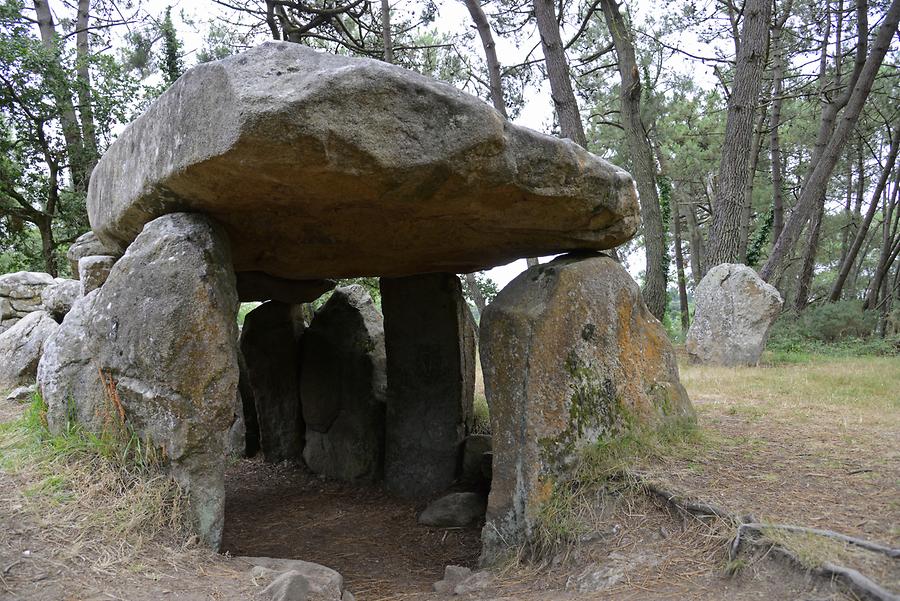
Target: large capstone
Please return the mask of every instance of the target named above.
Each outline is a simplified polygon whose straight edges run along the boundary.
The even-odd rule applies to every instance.
[[[0,393],[4,394],[12,389],[34,383],[40,358],[46,341],[57,329],[58,325],[50,315],[42,310],[30,313],[8,329],[0,334]]]
[[[247,379],[252,392],[258,422],[259,442],[266,461],[277,463],[286,460],[298,461],[302,459],[305,432],[299,391],[300,342],[305,326],[302,315],[301,306],[274,301],[269,301],[250,311],[245,317],[240,344],[247,371]]]
[[[236,312],[238,303],[227,238],[223,230],[199,214],[174,213],[149,222],[113,268],[105,285],[77,301],[57,331],[47,340],[38,371],[39,386],[48,405],[48,424],[54,433],[63,430],[71,419],[94,432],[125,425],[167,457],[174,477],[190,494],[192,513],[199,533],[208,544],[218,548],[223,522],[224,496],[225,437],[233,421],[238,381]],[[120,408],[124,412],[125,424],[120,424]]]
[[[649,312],[642,299],[640,289],[618,262],[599,253],[576,256],[570,255],[530,268],[506,286],[486,309],[480,325],[480,350],[493,433],[493,478],[483,539],[485,558],[491,558],[506,545],[522,543],[530,538],[542,507],[557,482],[566,478],[583,448],[633,425],[650,427],[693,417],[692,407],[679,379],[674,350],[661,324]]]
[[[711,269],[701,281],[694,293],[695,314],[687,336],[686,347],[691,360],[698,363],[729,366],[752,365],[758,364],[766,343],[770,329],[780,313],[783,301],[776,288],[762,280],[752,268],[741,264],[721,264]]]
[[[306,431],[305,462],[314,472],[342,480],[375,479],[381,477],[384,448],[384,429],[386,385],[384,331],[383,319],[365,288],[358,285],[337,288],[328,301],[316,314],[303,338],[301,394]]]
[[[434,272],[465,273],[509,262],[517,257],[546,255],[569,250],[611,248],[631,238],[639,223],[637,196],[630,175],[571,142],[510,124],[488,104],[449,85],[381,61],[332,55],[288,42],[267,42],[242,54],[192,68],[167,89],[109,148],[92,173],[87,203],[92,228],[105,244],[123,249],[149,220],[167,212],[185,210],[206,213],[225,225],[231,238],[236,272],[259,271],[296,281],[362,275],[400,276]]]
[[[448,274],[432,274],[402,278],[381,278],[381,289],[385,326],[388,393],[386,427],[385,484],[391,491],[406,496],[426,496],[443,490],[456,479],[461,458],[462,442],[472,425],[475,369],[475,324],[462,293],[459,277]]]

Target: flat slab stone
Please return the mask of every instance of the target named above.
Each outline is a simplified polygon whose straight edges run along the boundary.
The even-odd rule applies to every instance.
[[[92,228],[104,245],[123,250],[147,222],[170,211],[203,211],[225,225],[231,241],[235,271],[262,271],[278,277],[300,280],[369,275],[400,276],[431,272],[463,273],[503,264],[520,257],[546,255],[572,250],[611,248],[633,237],[640,221],[634,183],[627,173],[568,141],[510,124],[487,104],[450,86],[382,61],[334,56],[293,43],[268,42],[241,54],[190,69],[114,141],[92,174],[87,203]]]

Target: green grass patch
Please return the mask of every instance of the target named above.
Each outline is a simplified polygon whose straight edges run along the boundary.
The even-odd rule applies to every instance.
[[[706,433],[687,420],[665,424],[658,429],[644,428],[632,428],[608,439],[602,440],[581,450],[576,464],[567,477],[555,482],[549,498],[541,507],[533,537],[525,551],[534,558],[548,557],[563,547],[597,531],[600,518],[604,511],[604,504],[615,503],[635,491],[636,482],[628,476],[630,470],[644,462],[675,454],[696,455],[698,448],[715,443]]]
[[[103,570],[113,565],[128,563],[149,540],[166,540],[178,547],[190,536],[186,495],[165,471],[161,451],[123,425],[107,428],[100,434],[93,434],[76,425],[69,425],[63,433],[53,434],[47,429],[46,404],[36,395],[21,417],[13,421],[0,423],[0,470],[17,476],[20,487],[0,492],[0,502],[19,507],[40,523],[65,526],[42,530],[42,535],[64,557],[91,557],[95,568]]]

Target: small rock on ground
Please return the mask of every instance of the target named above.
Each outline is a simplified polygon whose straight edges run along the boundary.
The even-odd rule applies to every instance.
[[[36,383],[30,385],[17,387],[6,396],[6,401],[12,402],[24,403],[30,401],[37,389]]]
[[[419,524],[436,527],[462,527],[470,525],[484,517],[486,509],[486,500],[481,494],[470,492],[452,493],[438,499],[430,504],[419,516]]]
[[[276,577],[263,591],[262,596],[273,601],[307,601],[309,593],[309,584],[305,577],[299,572],[295,570],[289,570]]]

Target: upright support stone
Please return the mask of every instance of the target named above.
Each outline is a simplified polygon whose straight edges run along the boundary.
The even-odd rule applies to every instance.
[[[299,391],[300,339],[305,328],[300,306],[276,301],[269,301],[250,311],[245,318],[240,344],[255,405],[259,431],[259,442],[266,461],[275,463],[287,460],[298,461],[302,459],[305,434]]]
[[[486,394],[490,409],[493,435],[493,476],[486,523],[482,536],[484,560],[493,559],[505,546],[529,540],[544,504],[558,481],[566,479],[582,448],[631,426],[651,427],[694,416],[689,400],[679,380],[675,353],[661,324],[647,311],[639,288],[619,263],[603,254],[560,257],[550,263],[532,267],[512,281],[487,308],[481,320],[480,346]]]
[[[38,370],[38,382],[48,406],[48,424],[55,433],[64,429],[73,420],[96,432],[111,426],[120,428],[119,416],[124,413],[125,425],[149,444],[161,448],[174,477],[189,493],[194,522],[203,540],[215,549],[219,546],[224,516],[225,439],[233,420],[238,381],[236,314],[238,303],[228,241],[223,231],[200,214],[175,213],[150,221],[117,263],[102,287],[77,300],[57,331],[47,340]]]
[[[301,393],[306,432],[305,460],[308,467],[316,473],[342,480],[379,479],[383,470],[386,377],[383,319],[365,288],[359,285],[336,288],[326,304],[318,311],[304,335],[301,376]]]
[[[445,489],[456,479],[460,461],[461,445],[473,418],[475,335],[475,324],[464,298],[458,277],[450,274],[431,274],[411,277],[381,279],[382,309],[384,314],[388,393],[386,427],[385,483],[389,490],[407,496],[426,496]]]

